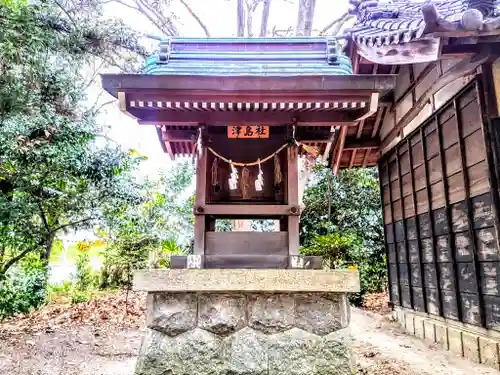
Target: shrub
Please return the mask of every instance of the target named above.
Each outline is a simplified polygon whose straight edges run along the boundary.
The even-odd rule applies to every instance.
[[[76,262],[76,272],[74,276],[75,285],[78,290],[82,291],[97,285],[97,275],[93,271],[90,264],[90,258],[88,252],[81,252],[77,255]]]
[[[4,319],[11,316],[19,314],[27,313],[34,309],[38,308],[46,302],[47,290],[47,271],[42,267],[37,267],[17,266],[10,269],[5,278],[0,281],[0,320]]]
[[[70,294],[71,305],[72,304],[76,304],[80,303],[87,302],[92,299],[92,294],[84,291],[74,289]]]
[[[350,266],[354,266],[358,269],[360,276],[360,293],[353,294],[350,298],[351,303],[358,305],[362,305],[364,294],[384,291],[387,273],[386,268],[385,257],[382,249],[377,248],[378,244],[363,244],[362,240],[352,233],[335,233],[315,236],[308,247],[302,248],[301,251],[304,255],[311,255],[322,256],[327,265],[334,268],[346,268]]]

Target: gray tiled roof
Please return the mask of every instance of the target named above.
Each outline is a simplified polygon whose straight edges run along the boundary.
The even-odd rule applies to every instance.
[[[370,46],[395,44],[409,42],[425,35],[426,25],[421,10],[423,5],[431,3],[435,6],[439,14],[444,20],[452,22],[459,21],[462,13],[470,9],[476,9],[481,11],[485,19],[496,17],[500,14],[500,0],[438,0],[434,1],[424,0],[360,0],[351,2],[356,6],[353,12],[357,17],[357,21],[354,27],[349,30],[352,37],[356,42]]]

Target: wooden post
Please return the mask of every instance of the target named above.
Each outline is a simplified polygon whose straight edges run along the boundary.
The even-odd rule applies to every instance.
[[[205,240],[206,224],[205,215],[196,212],[198,207],[203,207],[206,203],[206,187],[207,165],[207,151],[206,147],[202,146],[201,153],[198,157],[197,167],[196,168],[196,184],[195,207],[195,227],[194,250],[194,255],[204,255],[205,249]]]
[[[288,204],[293,205],[298,207],[299,203],[299,191],[298,162],[298,146],[289,146],[287,149],[287,190]],[[299,226],[300,216],[288,215],[288,222],[289,250],[289,255],[299,255]]]

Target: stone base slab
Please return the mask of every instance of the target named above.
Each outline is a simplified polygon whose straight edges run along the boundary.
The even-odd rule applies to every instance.
[[[481,363],[496,369],[500,369],[500,332],[492,330],[488,330],[452,321],[407,309],[395,307],[393,315],[408,333],[430,342],[437,343],[441,348],[468,359],[476,363]]]
[[[350,314],[346,293],[203,293],[199,292],[171,293],[148,293],[147,320],[148,332],[142,344],[135,375],[190,375],[194,374],[205,375],[244,375],[272,375],[276,374],[299,375],[349,375],[353,373],[353,366],[348,329]]]
[[[358,271],[352,270],[317,270],[295,269],[198,269],[170,269],[143,271],[136,272],[134,279],[134,289],[139,291],[156,292],[276,292],[317,292],[340,293],[358,293],[360,288]]]
[[[171,256],[170,261],[170,269],[177,269],[198,268],[217,269],[287,269],[291,268],[308,269],[323,269],[323,261],[322,257],[316,256],[300,256],[278,255],[262,255],[254,254],[250,255],[242,254],[225,254],[223,255],[198,255],[176,256]]]

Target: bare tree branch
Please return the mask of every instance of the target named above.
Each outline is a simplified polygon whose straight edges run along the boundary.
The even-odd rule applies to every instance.
[[[316,4],[316,0],[299,0],[299,6],[297,23],[296,30],[296,36],[310,36],[312,31],[312,27],[315,9]]]
[[[57,232],[62,229],[84,223],[96,219],[93,217],[89,217],[87,218],[72,222],[62,225],[59,226],[53,229],[50,233],[53,234]]]
[[[237,7],[237,36],[239,37],[243,37],[244,35],[245,29],[244,8],[244,0],[238,0]]]
[[[204,31],[206,36],[209,37],[211,36],[209,31],[207,27],[198,16],[186,2],[187,1],[181,0],[180,1],[188,11],[191,15],[198,23]]]
[[[32,251],[32,248],[27,248],[15,257],[12,258],[7,261],[4,265],[1,271],[0,270],[0,275],[5,275],[8,270],[15,264],[22,259],[30,252]]]
[[[266,37],[267,35],[268,22],[269,20],[270,6],[271,0],[264,0],[263,5],[263,9],[261,22],[261,26],[259,36],[262,37]]]
[[[334,28],[331,32],[332,35],[337,35],[344,24],[352,18],[353,16],[348,13],[344,13],[340,18],[335,19],[325,26],[319,33],[319,35],[324,35],[334,27]]]
[[[275,24],[273,27],[271,35],[275,37],[277,36],[280,37],[290,37],[293,31],[293,27],[291,26],[290,26],[286,29],[277,29]]]
[[[74,24],[75,24],[75,20],[73,18],[70,14],[65,7],[63,7],[61,3],[56,0],[54,0],[55,4],[64,12],[70,21]]]
[[[115,1],[120,4],[134,10],[139,11],[141,10],[137,7],[127,3],[126,1],[118,0],[111,0],[108,2]]]

